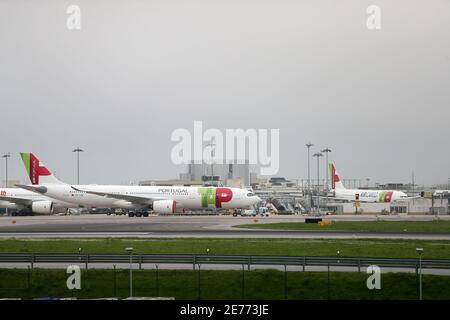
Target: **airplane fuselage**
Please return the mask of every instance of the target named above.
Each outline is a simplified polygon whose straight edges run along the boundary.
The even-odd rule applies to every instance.
[[[119,198],[121,196],[145,200],[150,198],[152,201],[165,200],[173,200],[177,203],[177,207],[192,209],[223,208],[223,209],[236,208],[248,208],[261,200],[246,189],[219,187],[195,187],[173,186],[129,186],[113,185],[109,186],[99,185],[87,185],[75,186],[75,189],[68,185],[42,185],[39,192],[49,197],[53,198],[66,202],[74,203],[81,207],[87,207],[122,208],[129,209],[139,207],[149,207],[144,204],[139,205],[134,202]],[[107,196],[103,196],[87,193],[90,192],[102,192],[118,196],[118,198]]]
[[[396,201],[404,199],[409,197],[403,192],[399,191],[370,190],[354,189],[334,189],[335,197],[337,198],[350,201],[355,201],[357,193],[359,196],[359,202],[376,202],[387,203]]]

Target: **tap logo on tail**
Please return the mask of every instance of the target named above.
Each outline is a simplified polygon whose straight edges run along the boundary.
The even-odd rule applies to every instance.
[[[21,153],[21,156],[23,161],[29,177],[33,185],[38,185],[41,176],[47,176],[51,175],[51,174],[47,168],[43,165],[41,165],[40,161],[31,153]]]
[[[32,153],[21,153],[21,156],[31,182],[34,185],[39,185],[40,183],[53,184],[60,184],[62,183],[46,168],[44,164],[40,162],[38,158]]]
[[[335,164],[330,164],[329,166],[330,174],[331,178],[332,176],[332,189],[345,189],[345,188],[341,181],[335,166],[333,165]]]

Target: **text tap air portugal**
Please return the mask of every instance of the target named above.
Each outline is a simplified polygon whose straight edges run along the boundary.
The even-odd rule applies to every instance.
[[[95,208],[122,208],[126,209],[145,208],[152,210],[157,213],[175,213],[176,209],[199,209],[216,208],[220,209],[241,208],[249,208],[262,200],[252,193],[245,189],[222,187],[195,187],[175,186],[171,187],[147,186],[103,185],[79,185],[73,186],[65,184],[57,179],[32,153],[20,153],[28,172],[32,185],[21,185],[19,187],[32,191],[63,201],[75,203],[80,207]]]
[[[359,201],[362,202],[384,202],[384,203],[410,199],[405,193],[400,191],[382,190],[376,190],[354,189],[346,189],[341,181],[337,171],[334,164],[330,164],[330,169],[332,180],[332,189],[334,189],[335,198],[342,200],[355,201],[358,194],[359,196]]]

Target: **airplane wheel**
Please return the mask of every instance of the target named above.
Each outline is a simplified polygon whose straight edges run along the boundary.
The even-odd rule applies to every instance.
[[[128,215],[128,217],[133,217],[136,215],[132,212],[129,212]]]

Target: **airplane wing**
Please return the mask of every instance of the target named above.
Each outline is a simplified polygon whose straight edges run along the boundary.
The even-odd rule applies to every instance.
[[[155,199],[151,198],[137,196],[119,194],[94,191],[81,190],[71,186],[72,189],[79,192],[83,192],[89,194],[115,199],[120,200],[124,200],[137,205],[142,205],[144,206],[151,205]],[[157,200],[161,200],[163,199],[159,199]]]
[[[44,186],[35,186],[29,185],[15,184],[15,186],[23,189],[31,191],[36,193],[40,193],[43,194],[47,192],[47,188]]]
[[[422,198],[422,196],[410,196],[412,197],[408,197],[396,199],[397,203],[399,201],[409,200]]]
[[[344,201],[350,203],[357,201],[353,199],[344,198],[346,197],[332,196],[327,196],[329,197],[323,196],[319,196],[313,195],[313,198],[317,198],[318,197],[321,199],[331,200],[335,200]],[[364,200],[360,200],[362,199],[358,200],[361,203],[372,203],[372,201]]]
[[[27,205],[25,206],[31,205],[33,201],[29,199],[22,198],[10,197],[4,196],[0,196],[0,201],[5,201],[21,205]]]

